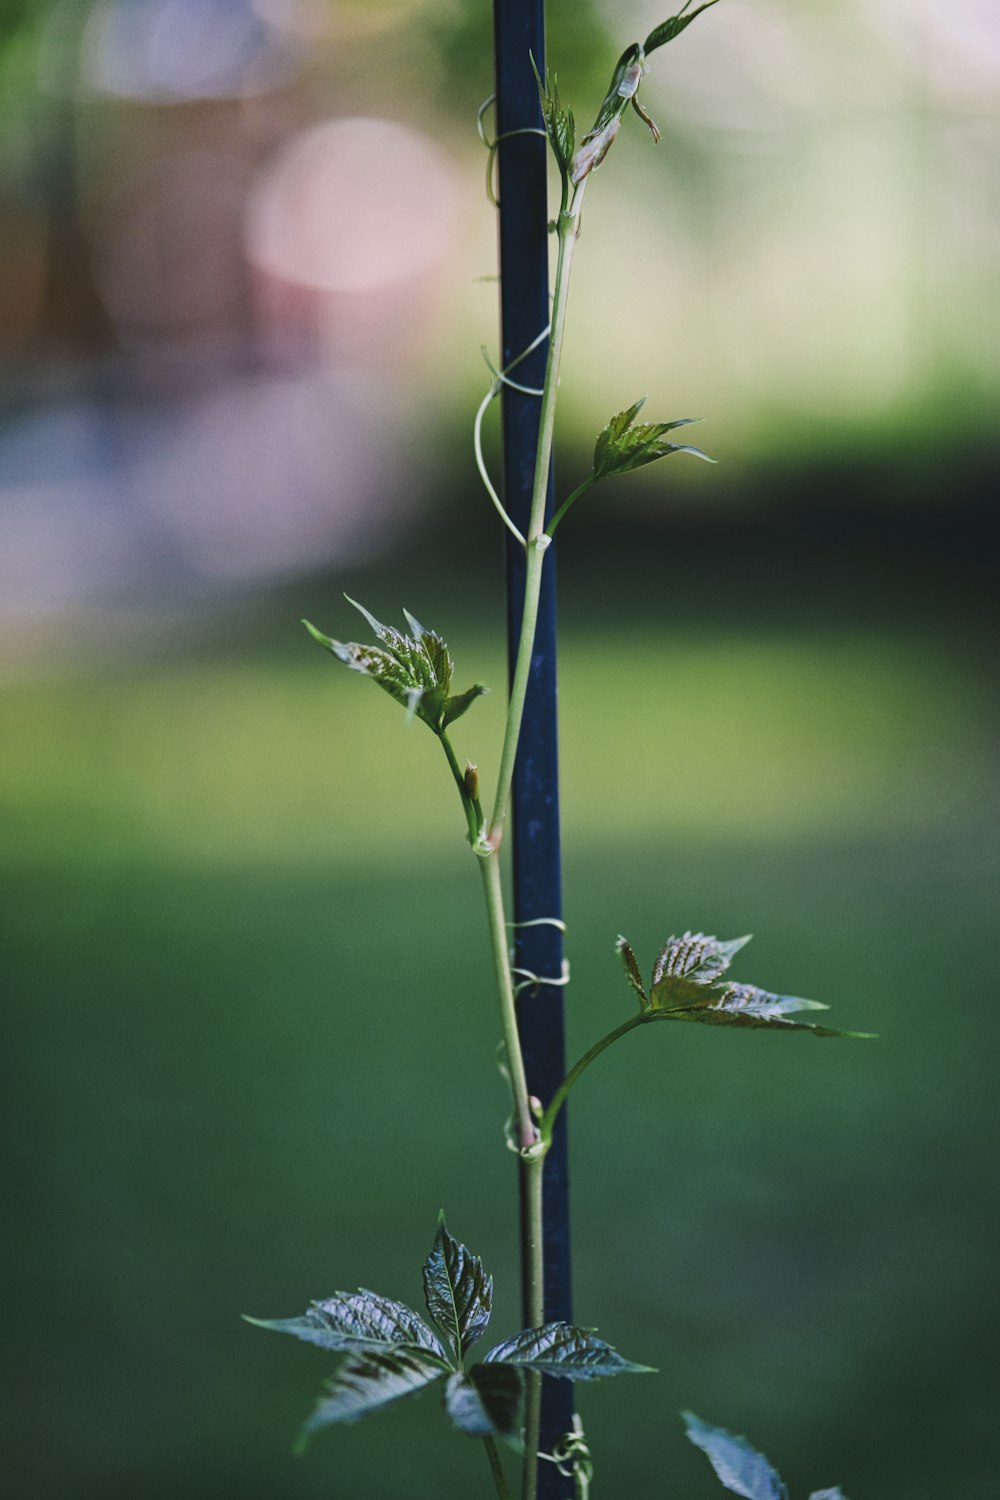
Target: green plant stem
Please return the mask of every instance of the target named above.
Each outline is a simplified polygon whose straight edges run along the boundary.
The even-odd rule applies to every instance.
[[[544,1321],[543,1178],[545,1159],[543,1155],[536,1159],[524,1162],[527,1233],[526,1255],[527,1277],[526,1311],[529,1327],[541,1327]],[[522,1500],[534,1500],[537,1494],[538,1454],[540,1439],[541,1397],[542,1376],[529,1370],[526,1381],[524,1458],[523,1465]]]
[[[522,1150],[534,1146],[538,1140],[538,1129],[531,1109],[522,1051],[518,1032],[513,979],[511,970],[501,875],[498,852],[495,848],[487,855],[481,855],[479,860],[482,876],[505,1048],[510,1076],[518,1141]]]
[[[579,216],[568,214],[563,207],[558,220],[558,249],[548,350],[542,392],[533,484],[526,541],[525,590],[517,657],[511,685],[499,773],[488,835],[489,854],[481,859],[506,1045],[511,1074],[518,1133],[523,1149],[535,1144],[539,1136],[531,1110],[518,1031],[510,969],[498,858],[509,809],[514,770],[533,653],[545,552],[552,538],[543,530],[572,259],[579,232]],[[534,1159],[522,1157],[522,1171],[527,1174],[527,1258],[528,1270],[527,1305],[530,1326],[541,1326],[544,1320],[542,1179],[545,1149]],[[522,1500],[536,1500],[541,1399],[541,1376],[529,1371],[527,1378]]]
[[[442,730],[438,735],[445,753],[459,792],[469,829],[470,843],[475,844],[482,832],[483,822],[481,808],[477,799],[470,796],[464,776],[446,732]]]
[[[555,277],[550,335],[539,418],[539,428],[526,548],[525,593],[517,657],[511,687],[501,760],[488,837],[494,848],[500,845],[507,817],[516,758],[535,638],[544,555],[551,538],[545,535],[544,520],[571,267],[579,229],[579,218],[561,212],[558,225],[559,245]]]
[[[553,537],[556,529],[563,518],[575,502],[590,486],[596,482],[593,472],[565,499],[552,518],[546,529],[546,535]]]
[[[490,1435],[483,1439],[499,1500],[512,1500],[511,1492],[508,1486],[497,1447],[495,1441]]]
[[[645,1012],[633,1016],[627,1021],[603,1037],[583,1055],[568,1073],[554,1094],[540,1122],[542,1141],[550,1141],[554,1122],[570,1091],[579,1078],[595,1059],[617,1040],[632,1030],[656,1018],[655,1013]]]

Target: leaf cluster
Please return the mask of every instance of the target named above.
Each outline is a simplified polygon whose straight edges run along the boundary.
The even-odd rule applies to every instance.
[[[455,720],[466,712],[476,698],[489,690],[479,683],[456,695],[450,693],[454,667],[446,644],[437,633],[426,629],[405,609],[404,614],[413,635],[407,635],[381,623],[363,606],[348,597],[349,602],[364,616],[380,642],[378,646],[341,642],[325,635],[307,621],[302,622],[313,638],[351,669],[371,678],[392,697],[439,735]]]
[[[544,128],[557,163],[564,178],[568,175],[575,148],[575,122],[572,110],[562,104],[559,93],[557,76],[546,70],[546,77],[543,83],[533,56],[531,62],[538,87]]]
[[[516,1442],[521,1430],[524,1373],[532,1372],[579,1381],[650,1369],[625,1359],[592,1331],[558,1321],[523,1331],[490,1349],[481,1362],[465,1368],[465,1355],[485,1332],[491,1318],[493,1284],[480,1259],[450,1235],[442,1215],[423,1273],[424,1302],[433,1326],[405,1304],[364,1289],[334,1293],[331,1298],[313,1303],[301,1317],[272,1320],[248,1318],[248,1322],[346,1356],[303,1427],[298,1446],[302,1447],[316,1430],[335,1424],[352,1423],[443,1380],[443,1402],[454,1427],[473,1437],[499,1437]]]
[[[728,940],[689,931],[670,938],[657,956],[648,990],[644,984],[641,971],[632,947],[624,937],[618,937],[616,947],[622,959],[627,980],[638,1000],[643,1019],[665,1019],[735,1027],[807,1031],[819,1037],[869,1037],[869,1033],[837,1030],[788,1018],[798,1012],[828,1009],[824,1003],[799,997],[775,994],[753,985],[723,979],[734,957],[750,940],[750,935]]]
[[[592,127],[584,136],[568,167],[568,175],[573,184],[579,184],[600,165],[617,136],[626,108],[630,105],[648,127],[655,141],[659,140],[660,132],[639,102],[638,91],[648,54],[676,38],[697,16],[715,4],[717,0],[707,0],[695,10],[690,10],[691,0],[687,0],[680,12],[653,29],[642,43],[634,42],[625,49],[617,61],[608,90]]]
[[[689,1439],[707,1455],[717,1476],[727,1490],[747,1500],[788,1500],[787,1487],[764,1455],[752,1447],[744,1436],[735,1436],[724,1429],[706,1424],[693,1413],[686,1411],[683,1415]],[[808,1500],[847,1500],[838,1486],[812,1492]]]
[[[690,445],[679,445],[666,440],[666,433],[687,425],[691,425],[699,419],[686,418],[667,422],[636,424],[636,418],[647,400],[643,396],[631,406],[613,416],[598,436],[595,444],[593,470],[595,481],[632,471],[673,453],[684,452],[714,463],[702,450]]]
[[[546,529],[551,537],[567,513],[589,487],[611,476],[627,473],[675,453],[687,453],[710,463],[716,462],[694,445],[676,444],[667,439],[666,434],[701,419],[685,418],[667,422],[636,424],[636,418],[647,400],[643,396],[631,406],[613,415],[596,439],[591,473],[563,502]]]

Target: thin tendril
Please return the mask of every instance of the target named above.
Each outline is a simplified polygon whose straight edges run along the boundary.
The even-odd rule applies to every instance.
[[[552,926],[564,934],[567,930],[566,922],[561,919],[550,917],[544,917],[520,922],[507,922],[506,925],[510,928],[526,928],[540,926]]]
[[[499,144],[503,141],[519,135],[539,135],[547,139],[546,131],[538,127],[525,127],[506,132],[492,139],[487,138],[484,122],[485,114],[494,103],[496,98],[496,94],[492,94],[483,101],[477,112],[477,132],[482,143],[487,151],[486,178],[486,190],[488,199],[492,206],[499,209],[500,203],[493,185],[495,161]]]
[[[519,384],[510,380],[507,372],[515,368],[548,337],[551,328],[548,324],[531,343],[502,372],[495,369],[486,350],[482,350],[484,359],[494,378],[492,385],[478,408],[474,422],[474,450],[478,472],[486,490],[503,523],[523,548],[528,546],[526,540],[505,510],[499,495],[489,476],[482,449],[482,425],[487,409],[505,384],[526,394],[540,397],[542,392]]]
[[[560,977],[551,977],[539,976],[529,970],[519,967],[512,967],[511,973],[522,976],[521,982],[515,986],[515,995],[528,988],[534,988],[546,985],[559,988],[567,986],[570,982],[570,970],[568,960],[563,959]]]
[[[482,450],[482,424],[487,409],[500,390],[499,384],[494,384],[490,389],[478,408],[474,422],[474,450],[478,472],[490,498],[503,523],[522,547],[527,545],[525,538],[508,515],[496,490],[488,474]]]
[[[484,345],[481,350],[483,359],[498,385],[505,385],[524,394],[541,398],[543,394],[542,388],[529,387],[518,382],[511,380],[508,376],[497,370],[490,358]]]

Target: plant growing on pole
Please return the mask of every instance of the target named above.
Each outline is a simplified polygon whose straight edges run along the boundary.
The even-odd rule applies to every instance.
[[[382,622],[357,603],[372,639],[343,642],[306,623],[311,636],[345,666],[372,680],[438,738],[460,802],[468,842],[481,880],[502,1038],[502,1065],[512,1096],[505,1143],[520,1159],[524,1327],[473,1359],[492,1313],[492,1281],[479,1257],[451,1235],[442,1216],[422,1273],[426,1319],[409,1305],[370,1291],[336,1292],[291,1318],[249,1321],[323,1348],[342,1360],[301,1432],[300,1447],[319,1429],[365,1417],[436,1384],[453,1426],[484,1443],[495,1492],[503,1500],[513,1494],[500,1445],[520,1453],[520,1498],[589,1494],[594,1464],[571,1396],[575,1384],[614,1375],[650,1372],[570,1317],[566,1223],[565,1171],[551,1172],[552,1160],[565,1153],[564,1110],[570,1093],[596,1060],[626,1033],[666,1021],[838,1037],[859,1036],[801,1018],[826,1006],[731,978],[728,971],[749,938],[724,939],[689,929],[669,937],[645,969],[625,937],[616,940],[631,1008],[567,1070],[562,1057],[561,1009],[539,1004],[541,988],[566,984],[565,968],[531,967],[532,951],[561,954],[554,746],[554,613],[552,541],[571,510],[591,487],[679,453],[707,460],[700,448],[673,439],[693,418],[642,422],[644,396],[612,415],[596,439],[590,471],[557,503],[552,494],[551,457],[571,272],[586,194],[631,109],[658,141],[660,133],[639,98],[650,54],[677,38],[714,0],[692,7],[689,0],[679,12],[623,51],[592,126],[581,136],[542,58],[540,29],[530,57],[520,56],[522,82],[529,63],[534,75],[529,124],[507,107],[505,64],[498,57],[497,135],[489,140],[480,117],[492,191],[494,157],[499,154],[504,356],[495,363],[473,427],[479,475],[507,533],[510,581],[512,668],[498,779],[487,797],[475,764],[456,755],[450,730],[486,690],[479,682],[454,690],[454,664],[446,642],[405,610],[406,630]],[[543,315],[522,339],[514,334],[525,308],[509,306],[512,254],[524,253],[525,223],[504,242],[507,193],[523,180],[524,156],[505,173],[505,149],[536,154],[539,141],[552,152],[560,179],[555,276],[549,313],[545,274],[533,284]],[[775,1469],[746,1442],[687,1413],[687,1436],[707,1454],[723,1487],[750,1500],[780,1500],[788,1495]],[[525,872],[518,867],[519,819],[534,796],[549,819],[543,861],[556,859],[548,886],[524,896]],[[482,425],[493,401],[504,398],[505,483],[496,487],[483,458]],[[514,918],[509,918],[502,859],[514,847]],[[524,32],[520,24],[506,30],[497,0],[498,54]],[[518,0],[519,22],[530,8],[540,22],[541,4]],[[809,1500],[844,1500],[837,1489],[817,1491]],[[545,1253],[554,1244],[561,1264],[556,1278]],[[533,449],[530,464],[519,461],[526,435]],[[548,1018],[540,1040],[532,1030],[541,1012]],[[555,1396],[543,1414],[543,1387]]]

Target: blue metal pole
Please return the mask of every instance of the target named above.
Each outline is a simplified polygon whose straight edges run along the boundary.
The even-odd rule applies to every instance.
[[[533,342],[550,319],[545,140],[538,134],[511,134],[541,128],[539,101],[530,56],[544,76],[544,0],[494,0],[498,174],[502,360],[505,367]],[[513,788],[514,920],[519,923],[562,915],[556,704],[556,626],[555,545],[546,556],[536,638]],[[544,1171],[544,1320],[571,1320],[568,1152],[565,1108],[560,1115]],[[564,1009],[561,989],[543,984],[522,991],[517,1007],[529,1090],[546,1105],[565,1074]],[[523,532],[527,532],[538,429],[539,400],[505,386],[503,393],[503,498],[509,514]],[[563,953],[561,932],[553,926],[515,928],[515,961],[518,967],[545,978],[560,977]],[[572,1425],[573,1397],[569,1381],[544,1380],[540,1447],[548,1453]],[[525,554],[512,537],[507,540],[508,641],[511,670],[516,656],[524,591]],[[562,1500],[573,1495],[572,1480],[560,1475],[551,1463],[539,1466],[539,1500]],[[544,343],[516,370],[519,383],[538,388],[543,381],[546,347]],[[550,473],[547,513],[551,514],[553,497]],[[522,1177],[522,1227],[526,1216]]]

